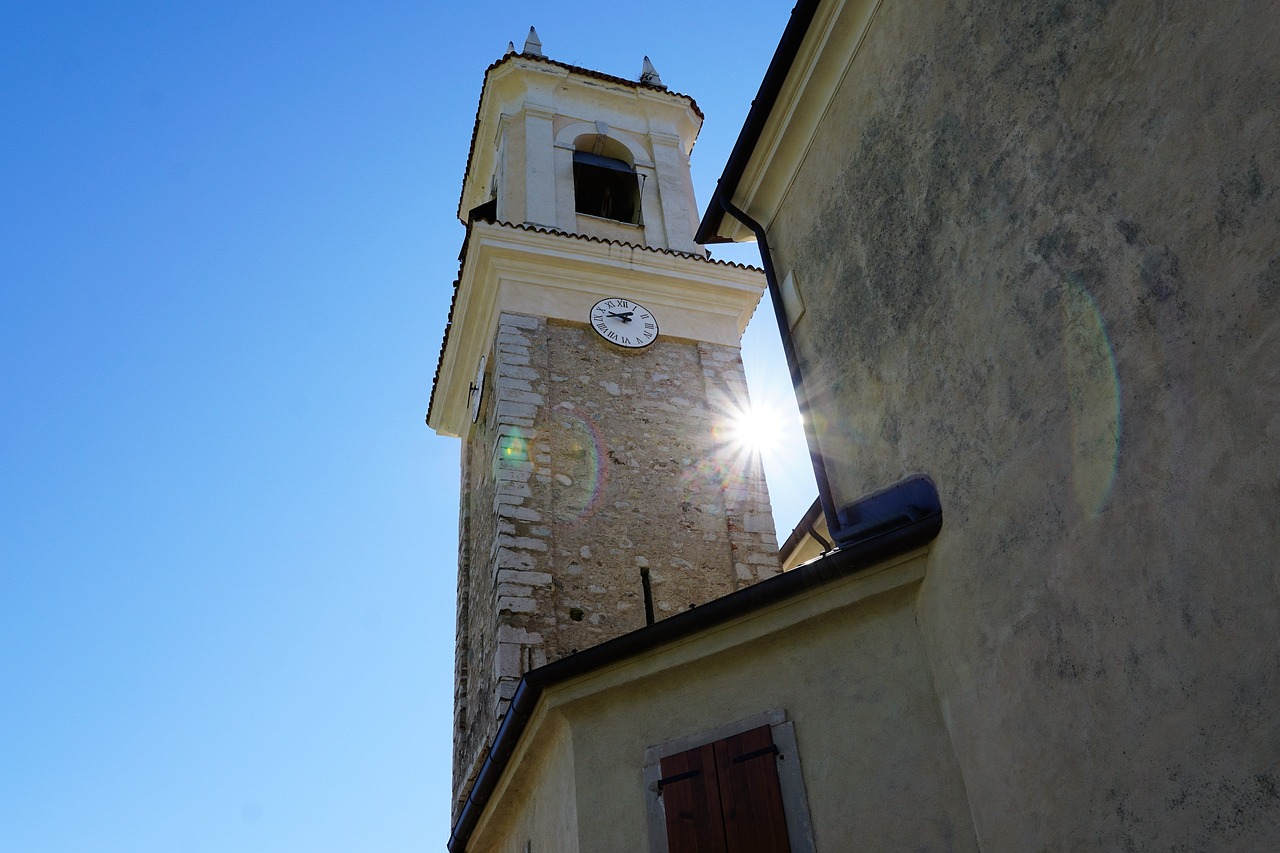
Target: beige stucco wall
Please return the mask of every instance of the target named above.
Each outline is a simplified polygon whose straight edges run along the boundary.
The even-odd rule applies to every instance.
[[[918,556],[834,583],[739,621],[547,691],[523,742],[528,745],[550,741],[562,719],[572,739],[561,742],[559,758],[521,752],[477,829],[469,850],[517,849],[528,839],[534,850],[564,850],[562,839],[528,834],[534,824],[552,825],[537,815],[564,809],[549,796],[537,801],[514,792],[530,790],[571,747],[574,770],[578,849],[597,851],[649,851],[643,771],[646,749],[773,709],[783,709],[794,726],[817,850],[976,850],[959,773],[929,676],[925,650],[915,626],[914,602],[925,560]]]
[[[552,713],[540,719],[539,737],[525,740],[514,759],[523,772],[507,777],[495,796],[502,807],[488,811],[483,829],[483,841],[476,835],[466,849],[493,853],[528,853],[534,851],[577,853],[581,848],[579,844],[574,752],[570,729],[560,714]]]
[[[808,308],[794,332],[838,503],[922,470],[937,480],[946,517],[918,603],[923,640],[984,849],[1275,849],[1280,841],[1280,589],[1278,585],[1280,478],[1280,17],[1273,2],[927,2],[882,4],[769,233],[781,275],[792,273]],[[877,784],[875,773],[849,777],[854,788]]]

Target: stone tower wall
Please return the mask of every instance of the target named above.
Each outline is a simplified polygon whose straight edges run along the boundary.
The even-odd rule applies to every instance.
[[[747,389],[738,348],[663,337],[644,350],[630,351],[607,344],[584,326],[509,313],[501,316],[479,421],[464,447],[455,711],[454,800],[466,793],[520,679],[525,671],[645,626],[642,568],[648,570],[656,620],[714,599],[778,573],[777,545],[766,485],[756,456],[735,446],[725,430],[733,412],[747,405]]]

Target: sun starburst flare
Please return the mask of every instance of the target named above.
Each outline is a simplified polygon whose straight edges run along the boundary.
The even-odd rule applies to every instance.
[[[757,404],[744,407],[732,413],[726,425],[726,438],[739,449],[745,452],[756,452],[762,455],[770,455],[778,449],[783,431],[781,415],[774,409],[766,405]]]

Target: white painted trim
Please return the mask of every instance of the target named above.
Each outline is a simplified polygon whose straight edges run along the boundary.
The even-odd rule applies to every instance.
[[[837,92],[848,74],[882,0],[832,0],[819,5],[804,40],[734,192],[732,202],[768,228],[789,194],[796,176],[807,158],[817,132]],[[735,219],[726,215],[718,233],[735,241],[752,241],[755,235]]]
[[[651,156],[635,133],[624,128],[610,126],[605,136],[627,148],[631,156],[634,166],[651,165]],[[596,123],[584,120],[565,126],[556,134],[555,143],[557,148],[574,151],[576,138],[585,135],[596,135],[598,131]]]

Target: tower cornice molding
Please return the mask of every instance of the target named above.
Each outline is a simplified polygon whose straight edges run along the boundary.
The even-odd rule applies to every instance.
[[[536,117],[546,119],[552,118],[557,114],[554,106],[526,100],[524,103],[523,110],[525,114]]]
[[[736,347],[765,287],[762,271],[755,268],[709,260],[703,257],[526,226],[478,221],[471,225],[428,413],[428,424],[440,434],[461,436],[468,427],[468,395],[479,359],[491,348],[501,312],[513,312],[584,325],[592,304],[607,296],[623,296],[642,303],[658,316],[662,336]]]

